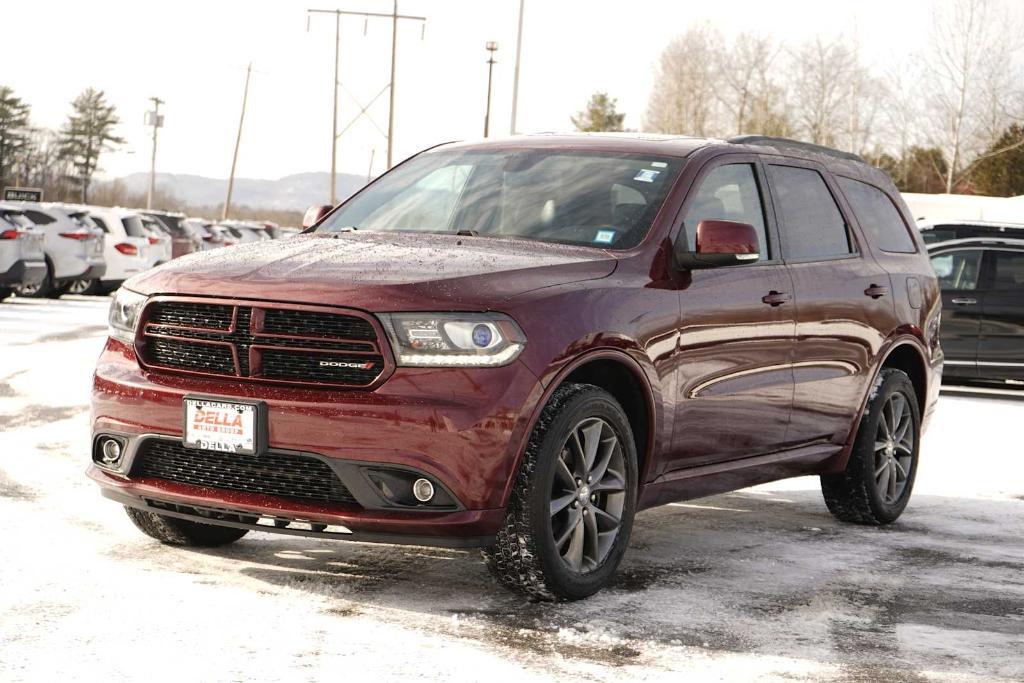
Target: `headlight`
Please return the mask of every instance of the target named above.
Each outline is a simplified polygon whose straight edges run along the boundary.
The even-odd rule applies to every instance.
[[[122,287],[116,292],[110,307],[108,320],[109,326],[109,336],[130,346],[134,344],[139,317],[147,297]]]
[[[517,357],[526,343],[525,335],[512,319],[501,314],[419,313],[380,314],[382,321],[394,348],[397,364],[401,366],[443,367],[492,367],[506,365]]]

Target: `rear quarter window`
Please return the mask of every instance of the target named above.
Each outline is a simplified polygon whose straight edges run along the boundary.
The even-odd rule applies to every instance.
[[[900,253],[913,253],[917,251],[907,226],[895,205],[886,193],[866,183],[839,176],[838,181],[862,228],[872,240],[882,251]]]
[[[47,214],[33,210],[26,210],[24,215],[28,216],[31,221],[37,225],[46,225],[55,222],[55,219]]]

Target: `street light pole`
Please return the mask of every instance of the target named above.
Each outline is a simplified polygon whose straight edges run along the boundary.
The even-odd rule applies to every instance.
[[[493,41],[486,42],[486,48],[489,53],[489,59],[487,60],[488,68],[488,79],[487,92],[486,111],[484,125],[484,137],[489,137],[489,123],[491,111],[491,100],[493,71],[493,67],[496,62],[494,55],[498,47],[498,43]]]
[[[152,112],[147,112],[148,123],[153,127],[152,142],[151,165],[149,183],[146,202],[146,209],[152,209],[152,204],[155,187],[155,165],[157,145],[157,136],[158,130],[162,125],[162,117],[159,112],[159,106],[165,102],[158,97],[154,96],[149,99],[154,103],[154,108]]]
[[[517,131],[517,109],[519,85],[521,53],[523,25],[523,19],[525,0],[520,0],[516,46],[516,51],[513,82],[513,88],[511,110],[511,115],[510,134],[515,135]]]

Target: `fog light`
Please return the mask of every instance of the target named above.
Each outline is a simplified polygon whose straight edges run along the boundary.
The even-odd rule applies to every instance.
[[[420,478],[413,483],[413,493],[416,499],[423,503],[429,502],[434,497],[434,486],[428,479]]]
[[[120,443],[113,439],[106,439],[102,445],[102,457],[105,463],[113,465],[119,462],[122,453]]]

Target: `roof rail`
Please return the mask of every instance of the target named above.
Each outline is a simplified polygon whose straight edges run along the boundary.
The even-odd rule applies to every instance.
[[[780,148],[789,148],[818,153],[837,158],[862,163],[868,163],[858,155],[824,146],[785,138],[759,135],[741,135],[728,138],[727,142],[735,144],[744,144]]]

